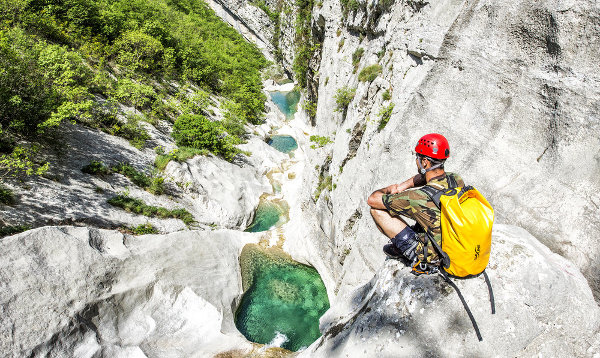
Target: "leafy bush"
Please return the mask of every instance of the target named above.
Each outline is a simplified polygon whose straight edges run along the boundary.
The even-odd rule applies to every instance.
[[[106,175],[110,174],[110,169],[106,166],[100,161],[92,161],[87,165],[85,166],[81,169],[83,173],[94,175],[100,175],[98,176]]]
[[[183,208],[171,210],[161,207],[149,206],[139,199],[132,198],[126,195],[118,195],[108,200],[109,204],[123,209],[129,212],[151,217],[168,218],[174,218],[182,220],[188,227],[196,222],[192,214]]]
[[[116,88],[111,92],[111,96],[118,101],[132,106],[137,110],[147,109],[152,101],[156,96],[155,90],[150,86],[140,82],[136,82],[130,79],[125,78],[119,80],[116,85]]]
[[[316,148],[320,148],[328,144],[333,142],[329,137],[314,135],[313,135],[309,137],[310,141],[316,143],[310,146],[314,149]]]
[[[379,64],[375,64],[364,68],[359,74],[358,79],[362,82],[371,82],[382,72],[382,68]]]
[[[395,105],[394,103],[391,103],[387,106],[382,108],[379,113],[380,121],[378,127],[378,131],[380,131],[386,126],[389,121],[391,117],[392,111]]]
[[[32,229],[32,226],[28,225],[17,225],[13,226],[4,226],[0,228],[0,237],[2,237],[12,235],[26,231]]]
[[[206,149],[217,155],[223,156],[226,160],[231,160],[240,151],[232,145],[237,141],[228,135],[220,123],[211,121],[200,115],[182,115],[175,122],[172,135],[178,146],[185,146],[197,149]]]
[[[352,55],[352,63],[354,67],[354,74],[358,68],[361,59],[364,53],[364,48],[358,48]]]
[[[179,162],[183,162],[197,155],[207,155],[211,152],[205,149],[199,149],[188,147],[180,147],[173,150],[167,154],[160,154],[156,157],[155,162],[155,167],[159,170],[164,170],[169,162],[172,160]]]
[[[0,185],[0,203],[6,205],[13,205],[17,202],[13,193],[10,189]]]
[[[35,175],[42,175],[48,171],[49,166],[49,162],[39,162],[35,157],[38,152],[39,148],[34,145],[29,146],[23,145],[16,145],[9,154],[0,154],[0,178],[7,177],[19,177]]]
[[[244,136],[246,133],[245,127],[246,122],[244,118],[242,109],[240,105],[232,101],[225,101],[221,103],[221,109],[223,114],[223,118],[221,123],[226,131],[231,135],[238,138]]]
[[[391,99],[391,94],[389,89],[386,89],[386,91],[384,91],[382,95],[382,99],[385,101],[387,101]]]
[[[336,95],[334,97],[336,101],[336,111],[345,111],[347,108],[349,104],[353,99],[357,90],[354,88],[343,87],[336,91]]]
[[[129,115],[127,118],[125,123],[115,124],[109,132],[110,134],[118,136],[127,139],[131,145],[140,150],[144,147],[146,141],[150,139],[150,135],[148,134],[146,130],[140,122],[140,116]]]
[[[313,195],[314,195],[314,201],[316,202],[319,198],[323,190],[327,190],[330,191],[333,189],[332,182],[332,175],[328,175],[324,177],[321,176],[319,179],[319,182],[317,187]]]
[[[152,180],[149,176],[144,173],[137,170],[129,163],[121,162],[111,168],[113,172],[121,174],[125,176],[130,179],[132,183],[142,188],[147,188],[152,184]]]
[[[144,223],[146,224],[141,224],[135,227],[128,227],[125,231],[134,235],[158,234],[158,231],[153,225],[149,223]]]
[[[317,108],[317,103],[310,101],[304,101],[302,105],[302,109],[306,111],[309,115],[312,119],[313,118],[316,116]]]
[[[164,48],[160,41],[153,37],[138,30],[125,32],[114,44],[112,50],[114,51],[117,62],[132,72],[138,71],[151,72],[158,70],[161,66],[164,53]]]

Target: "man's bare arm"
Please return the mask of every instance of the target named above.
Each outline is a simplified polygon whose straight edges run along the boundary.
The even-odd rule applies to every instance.
[[[421,174],[418,174],[413,177],[408,179],[400,184],[393,184],[387,187],[375,191],[368,197],[367,204],[371,207],[375,209],[387,209],[383,203],[382,196],[385,194],[396,194],[404,191],[408,189],[426,184],[425,176]]]

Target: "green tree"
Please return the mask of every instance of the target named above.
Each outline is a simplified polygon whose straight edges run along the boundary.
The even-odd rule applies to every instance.
[[[226,160],[231,160],[239,151],[233,146],[234,140],[228,136],[225,130],[219,122],[213,122],[200,115],[183,115],[178,118],[174,124],[172,136],[176,141],[177,145],[199,149],[206,149],[217,155],[223,156]]]

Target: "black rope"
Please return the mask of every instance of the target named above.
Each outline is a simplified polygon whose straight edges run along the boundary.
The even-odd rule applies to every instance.
[[[483,273],[484,277],[484,278],[488,287],[489,294],[491,305],[491,310],[492,314],[495,314],[495,302],[493,293],[491,283],[487,274],[484,269]]]
[[[451,285],[454,288],[458,295],[470,319],[479,341],[482,341],[482,337],[480,333],[479,329],[474,317],[467,304],[465,300],[457,286],[451,281],[445,273],[441,273],[447,283]],[[442,270],[439,272],[443,272]]]

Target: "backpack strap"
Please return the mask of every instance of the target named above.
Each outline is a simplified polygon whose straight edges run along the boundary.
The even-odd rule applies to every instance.
[[[445,268],[449,268],[451,262],[449,257],[442,249],[439,245],[434,239],[432,235],[428,232],[426,232],[429,241],[431,241],[434,247],[438,253],[441,258],[442,267]]]
[[[488,276],[485,270],[483,272],[484,278],[488,287],[489,297],[490,297],[491,309],[491,313],[494,314],[495,314],[495,302],[491,284]]]
[[[449,187],[449,189],[452,188],[457,188],[458,186],[456,180],[453,175],[446,175]]]
[[[452,282],[445,272],[446,271],[440,270],[440,273],[448,284],[454,288],[458,295],[470,319],[476,334],[479,341],[483,340],[477,324],[473,315],[466,302],[459,289],[454,282]]]
[[[444,192],[444,190],[437,189],[431,186],[427,185],[424,186],[419,189],[424,192],[434,203],[439,210],[441,208],[440,199]]]
[[[420,188],[434,203],[439,210],[441,207],[440,199],[443,194],[448,190],[446,189],[439,189],[429,185],[426,185]],[[458,187],[457,182],[453,175],[446,174],[448,185],[448,189],[453,189]]]

